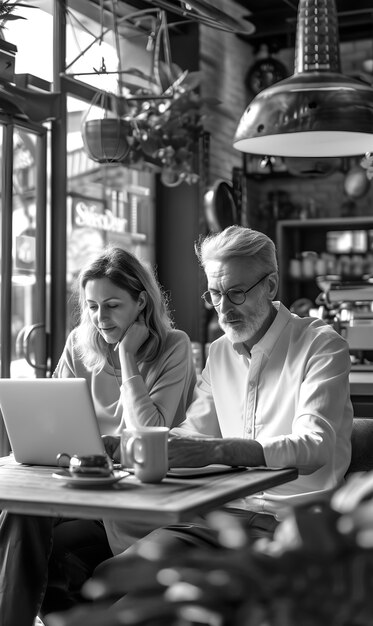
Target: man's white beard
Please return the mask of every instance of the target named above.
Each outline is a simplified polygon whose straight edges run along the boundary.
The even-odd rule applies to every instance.
[[[255,332],[253,328],[246,325],[241,329],[234,329],[229,326],[229,324],[223,324],[223,325],[219,323],[220,326],[229,340],[232,344],[241,343],[248,341],[253,335],[253,331]]]
[[[262,299],[258,299],[257,306],[254,314],[247,320],[243,319],[239,328],[233,328],[227,323],[221,323],[218,316],[218,321],[220,326],[232,344],[241,343],[250,341],[255,337],[262,327],[268,315],[268,305],[266,301]]]

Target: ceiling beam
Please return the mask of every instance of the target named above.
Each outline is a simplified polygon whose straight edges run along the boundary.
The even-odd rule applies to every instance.
[[[251,13],[248,19],[256,26],[256,32],[249,36],[242,37],[257,48],[263,43],[272,43],[273,47],[279,49],[294,46],[297,20],[297,9],[293,8],[284,0],[271,0],[265,3],[261,0],[235,0]],[[373,5],[372,0],[337,0],[336,4],[337,8],[340,41],[352,41],[373,38]],[[295,1],[294,7],[299,3]]]

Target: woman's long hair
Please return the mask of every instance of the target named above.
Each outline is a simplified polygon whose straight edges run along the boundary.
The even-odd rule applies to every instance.
[[[142,311],[149,333],[149,337],[138,352],[139,361],[152,361],[164,348],[167,334],[173,326],[168,309],[167,299],[152,270],[144,264],[132,254],[120,247],[109,247],[102,253],[82,269],[78,277],[77,293],[79,301],[79,310],[80,320],[75,332],[79,352],[84,365],[91,370],[99,370],[104,367],[107,357],[108,345],[92,323],[85,297],[85,287],[88,281],[107,277],[113,284],[129,293],[136,302],[141,292],[145,291],[147,295],[145,307]]]

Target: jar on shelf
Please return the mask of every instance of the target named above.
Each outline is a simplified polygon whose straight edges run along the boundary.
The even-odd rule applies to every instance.
[[[337,273],[342,275],[349,276],[351,273],[351,260],[349,256],[347,255],[341,255],[337,263]]]
[[[301,259],[297,258],[293,258],[289,260],[289,273],[290,277],[295,278],[301,278],[302,274],[302,263]]]
[[[302,278],[313,278],[315,275],[315,267],[318,256],[316,252],[312,251],[304,251],[301,253],[302,263]]]
[[[356,255],[352,255],[351,259],[350,272],[351,275],[356,277],[360,277],[363,275],[364,271],[364,261],[362,255],[354,254]]]
[[[327,263],[325,258],[321,255],[316,259],[315,268],[315,275],[318,276],[322,276],[326,274],[327,274]]]

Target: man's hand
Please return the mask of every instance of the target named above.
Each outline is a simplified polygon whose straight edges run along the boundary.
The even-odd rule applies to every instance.
[[[255,440],[236,438],[214,438],[192,437],[181,437],[171,432],[169,438],[168,449],[169,447],[169,467],[200,467],[212,464],[222,464],[232,466],[244,466],[249,467],[266,466],[262,444]]]
[[[221,440],[215,439],[207,439],[188,437],[182,437],[171,435],[168,442],[168,446],[169,466],[174,468],[179,467],[200,467],[219,462],[218,459],[218,446],[220,446]]]
[[[106,451],[110,458],[117,463],[120,463],[120,440],[121,440],[120,436],[104,435],[102,437]]]

